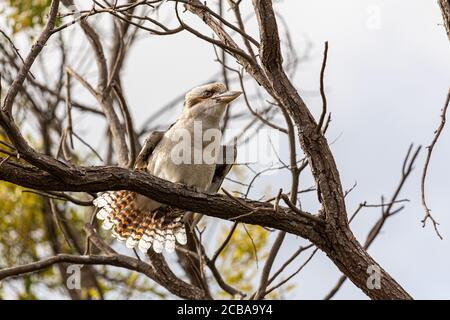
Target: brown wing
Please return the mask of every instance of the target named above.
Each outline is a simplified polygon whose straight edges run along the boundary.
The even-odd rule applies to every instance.
[[[237,149],[235,144],[231,145],[222,146],[221,153],[219,156],[220,162],[217,164],[212,182],[208,189],[208,193],[217,193],[225,178],[231,169],[235,162],[237,154]]]
[[[136,159],[135,165],[135,169],[145,169],[147,166],[149,158],[156,147],[164,135],[165,131],[153,131],[146,139],[144,143],[144,145]]]

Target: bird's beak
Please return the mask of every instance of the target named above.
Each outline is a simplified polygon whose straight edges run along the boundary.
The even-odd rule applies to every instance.
[[[214,99],[218,102],[229,103],[234,100],[242,94],[242,92],[238,91],[227,91],[227,92],[220,94],[214,97]]]

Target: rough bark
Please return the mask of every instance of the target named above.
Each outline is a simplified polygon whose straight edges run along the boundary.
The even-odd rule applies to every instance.
[[[450,39],[450,0],[438,0],[438,3],[440,7],[443,18],[444,27],[445,27],[449,41]]]

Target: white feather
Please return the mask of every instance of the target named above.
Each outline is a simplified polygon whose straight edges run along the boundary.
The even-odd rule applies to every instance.
[[[108,219],[107,219],[103,222],[102,227],[105,230],[110,230],[114,224]]]
[[[154,236],[155,234],[154,230],[149,231],[148,235],[146,231],[142,237],[143,240],[147,242],[151,242],[150,243],[154,240]]]
[[[146,241],[142,239],[139,242],[138,247],[141,252],[145,254],[151,246],[152,242]]]
[[[165,250],[170,253],[175,251],[175,237],[171,229],[167,229],[166,232]]]
[[[120,235],[113,229],[111,231],[111,235],[116,238],[120,241],[124,241],[125,239],[124,237]]]
[[[127,248],[135,248],[138,243],[138,241],[134,239],[130,236],[126,241],[126,243],[125,243]]]
[[[175,232],[175,237],[178,243],[181,243],[179,244],[183,245],[187,244],[187,240],[185,228],[183,227],[179,227]]]
[[[164,247],[163,243],[160,239],[156,238],[155,238],[153,242],[153,249],[156,253],[160,253],[162,252]]]
[[[164,245],[165,240],[163,235],[162,234],[161,235],[159,230],[156,230],[156,234],[154,239],[153,242],[153,248],[156,253],[160,253],[163,251]]]
[[[107,210],[106,210],[103,208],[97,212],[96,217],[101,220],[105,220],[107,218],[108,214]]]
[[[97,207],[104,207],[107,203],[107,202],[104,198],[102,194],[101,196],[100,196],[95,199],[94,198],[93,204]]]

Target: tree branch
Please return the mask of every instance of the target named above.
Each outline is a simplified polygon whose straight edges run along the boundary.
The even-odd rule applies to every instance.
[[[438,3],[440,7],[443,18],[444,24],[445,30],[446,28],[447,35],[450,41],[450,1],[448,0],[438,0]]]
[[[35,44],[32,47],[27,57],[18,74],[11,85],[5,98],[4,103],[2,107],[2,111],[6,113],[10,118],[14,101],[26,78],[32,65],[50,37],[54,28],[59,6],[59,0],[52,0],[50,11],[49,18],[44,28]]]
[[[227,196],[218,194],[210,195],[196,192],[183,185],[171,183],[142,171],[134,171],[118,167],[73,167],[66,177],[55,177],[46,172],[34,167],[21,165],[11,162],[5,162],[0,168],[0,179],[19,185],[37,190],[48,191],[98,192],[110,190],[129,190],[134,191],[165,204],[219,218],[227,220],[235,220],[241,222],[260,225],[281,230],[308,238],[313,238],[318,242],[320,238],[313,229],[318,227],[313,215],[303,212],[302,216],[288,208],[280,207],[275,211],[270,203],[254,201],[238,198],[231,199]]]
[[[159,272],[162,270],[152,265],[130,257],[118,254],[114,255],[81,255],[59,254],[43,260],[15,267],[0,269],[0,281],[10,277],[15,277],[31,273],[45,269],[56,264],[67,263],[91,265],[109,265],[124,268],[142,273],[163,286],[176,295],[185,299],[194,299],[198,300],[206,298],[203,292],[197,288],[177,279],[178,278]]]
[[[438,223],[431,214],[431,211],[426,203],[425,182],[428,171],[428,169],[432,154],[434,148],[445,126],[446,122],[446,115],[450,100],[450,88],[447,95],[447,96],[441,115],[441,120],[439,125],[435,132],[434,137],[431,143],[427,148],[428,151],[427,154],[421,178],[421,204],[425,211],[425,215],[422,222],[424,228],[428,219],[432,221],[436,233],[441,240],[443,239],[437,228]]]

